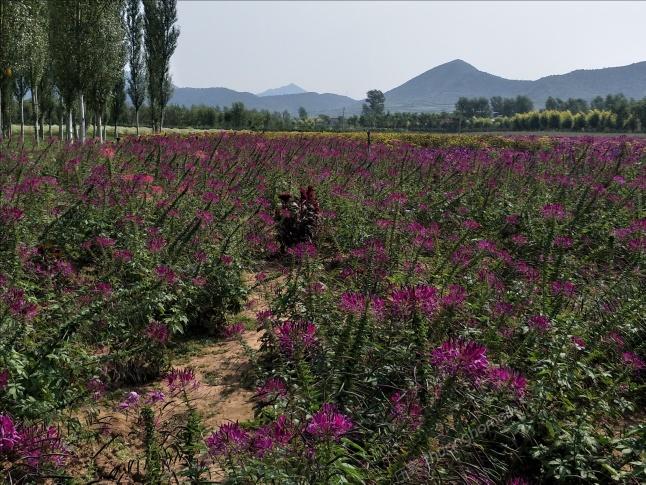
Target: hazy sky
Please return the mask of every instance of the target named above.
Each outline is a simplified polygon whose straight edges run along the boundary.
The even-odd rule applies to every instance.
[[[618,66],[646,60],[646,2],[224,2],[179,0],[178,13],[181,35],[171,66],[174,83],[179,86],[205,87],[220,86],[242,91],[257,92],[292,82],[310,91],[331,92],[362,98],[368,89],[377,88],[386,91],[439,64],[458,58],[465,60],[481,70],[512,79],[535,79],[545,75],[564,73],[575,69]]]

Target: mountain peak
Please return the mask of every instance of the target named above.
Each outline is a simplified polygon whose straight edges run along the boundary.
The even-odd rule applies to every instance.
[[[290,84],[276,88],[269,89],[257,94],[259,97],[274,96],[280,95],[299,94],[308,92],[302,88],[294,83],[290,83]]]
[[[456,59],[437,66],[431,70],[448,70],[468,72],[471,71],[479,71],[474,66],[461,59]]]

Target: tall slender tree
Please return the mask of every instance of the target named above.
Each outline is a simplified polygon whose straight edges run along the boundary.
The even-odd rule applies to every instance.
[[[28,82],[32,95],[32,101],[34,120],[34,135],[37,145],[40,141],[39,128],[40,115],[39,110],[39,86],[44,75],[48,58],[49,49],[48,40],[48,17],[45,3],[41,0],[24,0],[29,12],[29,17],[26,23],[30,47],[26,61]]]
[[[129,69],[127,91],[133,105],[135,113],[136,134],[139,135],[139,112],[145,100],[146,83],[145,74],[146,73],[143,52],[143,32],[144,20],[141,11],[141,0],[126,0],[125,16],[126,20],[127,46],[127,54]]]
[[[118,120],[122,113],[123,113],[126,102],[125,84],[125,80],[123,76],[120,76],[117,80],[113,88],[112,97],[111,110],[111,114],[113,119],[114,125],[114,135],[115,139],[118,138]]]
[[[84,142],[86,129],[85,109],[88,95],[93,98],[91,102],[104,108],[117,76],[122,76],[124,53],[124,34],[121,16],[123,0],[49,0],[50,22],[57,27],[50,35],[50,41],[52,48],[55,77],[68,111],[68,133],[71,133],[73,103],[78,99],[79,104],[80,126],[79,139]]]
[[[177,10],[176,6],[177,0],[143,0],[144,10],[144,34],[146,53],[146,63],[148,74],[148,89],[153,127],[153,131],[160,132],[163,126],[163,117],[165,108],[172,94],[172,83],[170,73],[170,60],[176,48],[179,35],[179,28],[175,25],[177,21]]]

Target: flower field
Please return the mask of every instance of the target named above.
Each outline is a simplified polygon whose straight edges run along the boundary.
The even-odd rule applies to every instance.
[[[646,252],[646,139],[618,137],[511,137],[374,135],[371,144],[362,136],[223,132],[207,135],[127,137],[118,143],[50,144],[33,149],[5,142],[0,147],[0,474],[11,483],[262,483],[284,484],[401,483],[537,484],[542,483],[642,483],[646,480],[644,256]],[[179,366],[177,357],[188,347],[221,341],[234,342],[248,361],[239,383],[254,395],[251,419],[208,425],[204,410],[212,405],[200,390],[207,386],[190,363]],[[97,464],[124,462],[119,470]]]

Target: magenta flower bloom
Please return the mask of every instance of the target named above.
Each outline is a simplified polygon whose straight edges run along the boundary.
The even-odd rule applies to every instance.
[[[125,399],[120,403],[118,404],[118,408],[122,410],[126,410],[135,407],[139,404],[140,400],[140,396],[136,391],[132,391],[127,394]]]
[[[163,344],[167,343],[170,337],[170,330],[167,325],[157,321],[153,321],[148,324],[145,330],[146,336],[151,340],[159,344]]]
[[[551,291],[553,296],[561,296],[569,298],[575,295],[576,287],[572,282],[568,281],[555,280],[551,284]]]
[[[244,323],[236,323],[226,326],[222,331],[222,335],[226,338],[232,338],[243,334],[245,330]]]
[[[529,326],[534,329],[543,332],[548,331],[551,326],[549,318],[545,316],[541,315],[534,315],[529,318]]]
[[[362,315],[365,309],[366,299],[365,295],[358,293],[350,292],[346,292],[341,295],[340,302],[340,309],[357,317]]]
[[[470,231],[474,231],[480,228],[481,228],[481,224],[480,224],[476,221],[472,219],[467,219],[462,224],[464,228]]]
[[[512,242],[516,245],[519,246],[523,246],[527,244],[528,243],[528,239],[525,235],[521,234],[516,234],[511,237]]]
[[[264,402],[268,402],[277,397],[282,397],[287,395],[287,388],[285,382],[281,379],[272,377],[267,380],[264,385],[256,389],[256,395],[260,401]]]
[[[564,206],[560,204],[547,204],[541,208],[541,212],[542,216],[546,219],[551,220],[564,220],[567,216],[567,212]]]
[[[353,425],[350,419],[337,411],[334,405],[327,403],[322,406],[320,410],[313,415],[306,427],[307,432],[318,439],[328,439],[337,440],[352,429]]]
[[[391,405],[391,415],[396,423],[406,424],[416,429],[421,425],[422,421],[423,409],[414,391],[403,392],[397,391],[389,398]]]
[[[113,255],[115,260],[125,263],[130,262],[132,259],[133,255],[132,251],[128,250],[125,250],[119,249],[114,251]]]
[[[162,391],[158,390],[152,390],[154,391],[149,391],[146,396],[146,403],[151,404],[155,404],[155,403],[163,401],[165,399],[165,395]]]
[[[103,249],[103,248],[107,248],[112,247],[116,244],[115,240],[109,237],[103,236],[97,236],[94,241],[95,241],[96,246]]]
[[[586,346],[585,341],[581,338],[577,336],[573,336],[572,335],[571,340],[573,344],[577,350],[582,350],[586,348]]]
[[[19,429],[19,439],[15,446],[22,459],[31,467],[36,469],[46,465],[59,467],[65,465],[70,454],[63,441],[57,428],[53,426],[46,427],[33,426]]]
[[[461,375],[471,379],[477,379],[485,375],[488,369],[489,364],[487,359],[485,347],[473,341],[456,341],[450,340],[445,342],[439,347],[432,351],[431,358],[431,363],[445,373],[452,376]]]
[[[106,390],[106,386],[99,378],[93,378],[88,381],[86,385],[88,390],[92,395],[95,400],[99,399],[105,394]]]
[[[242,453],[248,449],[250,444],[250,437],[248,433],[237,423],[226,423],[221,425],[218,430],[214,432],[207,438],[205,442],[211,456],[218,456],[236,454]]]
[[[9,223],[16,222],[22,219],[24,214],[22,210],[16,207],[4,207],[0,208],[0,221],[3,223],[8,225]]]
[[[573,245],[573,240],[571,237],[565,236],[556,236],[554,239],[554,245],[562,249],[568,249],[572,247]]]
[[[17,431],[13,421],[8,415],[0,414],[0,453],[5,453],[13,450],[20,437]]]
[[[489,379],[493,386],[498,389],[505,387],[513,391],[518,399],[522,399],[526,393],[527,382],[526,378],[516,371],[512,369],[503,367],[494,367],[489,369]]]
[[[173,270],[169,266],[165,265],[159,265],[155,270],[157,277],[162,281],[172,286],[177,280],[177,276]]]
[[[622,352],[622,358],[623,362],[636,371],[641,371],[646,367],[646,363],[636,353],[632,352]]]
[[[278,326],[274,329],[281,351],[291,357],[299,350],[306,351],[314,347],[317,342],[316,335],[316,328],[314,324],[310,322],[292,322],[288,321]]]
[[[463,287],[459,285],[452,284],[448,286],[448,291],[441,299],[441,304],[446,307],[453,308],[460,306],[466,300],[467,292]]]
[[[425,285],[419,285],[415,287],[407,287],[393,291],[390,296],[390,308],[395,318],[409,318],[415,310],[419,310],[423,314],[430,319],[434,317],[439,306],[438,290],[433,287]]]
[[[199,387],[199,382],[196,377],[193,369],[191,368],[176,369],[174,368],[165,376],[166,384],[171,391],[186,390],[190,390]]]
[[[293,247],[288,249],[288,253],[294,256],[298,259],[303,259],[307,257],[311,258],[315,257],[317,253],[316,246],[311,243],[298,243]]]
[[[283,446],[289,443],[295,434],[294,428],[287,420],[286,416],[282,415],[273,422],[267,425],[260,427],[254,434],[251,445],[257,457],[261,457],[277,446]]]
[[[167,241],[159,233],[153,232],[150,236],[147,242],[147,249],[152,253],[159,253],[167,245]]]

